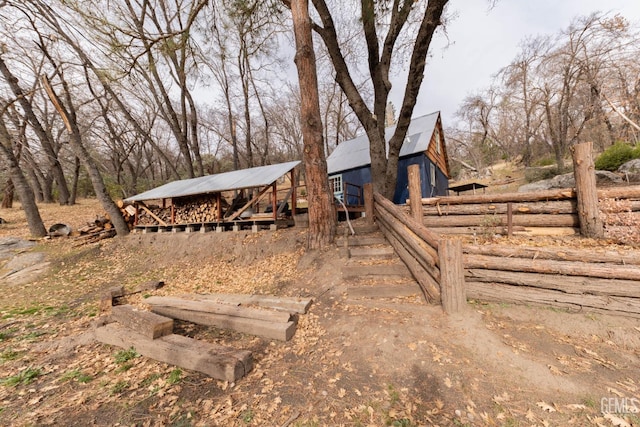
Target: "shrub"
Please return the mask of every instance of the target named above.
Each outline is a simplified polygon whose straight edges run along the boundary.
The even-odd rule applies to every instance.
[[[595,169],[600,170],[615,171],[624,163],[635,158],[634,155],[640,154],[640,147],[635,147],[623,142],[616,142],[615,144],[605,150],[595,161]]]

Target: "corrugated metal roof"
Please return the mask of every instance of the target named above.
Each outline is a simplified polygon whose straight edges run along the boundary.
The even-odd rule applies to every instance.
[[[368,138],[365,134],[339,144],[327,159],[328,174],[330,174],[368,165],[371,163]],[[407,132],[407,136],[400,152],[400,157],[406,156],[426,151],[433,133],[439,116],[439,112],[435,112],[430,114],[412,119],[411,123]],[[395,126],[385,129],[385,138],[388,143],[395,131]]]
[[[124,201],[131,202],[180,197],[239,189],[267,186],[271,184],[301,163],[299,160],[285,163],[258,167],[240,170],[171,182],[131,197]]]

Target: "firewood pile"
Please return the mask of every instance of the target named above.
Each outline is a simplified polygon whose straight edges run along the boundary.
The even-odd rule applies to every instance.
[[[97,242],[104,239],[114,237],[116,232],[108,214],[104,214],[103,216],[97,216],[95,220],[87,223],[86,225],[71,233],[77,242],[77,246]]]
[[[218,217],[218,212],[217,197],[214,195],[206,195],[187,198],[182,198],[175,200],[175,222],[179,224],[188,223],[198,223],[215,222],[223,219]],[[221,213],[223,216],[229,206],[225,199],[221,197]]]
[[[157,205],[147,205],[145,209],[138,209],[138,225],[159,225],[158,218],[166,224],[171,224],[171,207],[163,208]]]

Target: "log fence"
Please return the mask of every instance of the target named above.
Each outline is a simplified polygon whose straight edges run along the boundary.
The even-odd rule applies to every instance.
[[[428,303],[441,303],[445,312],[451,313],[463,310],[468,298],[486,301],[541,305],[586,312],[593,312],[640,317],[640,253],[636,250],[625,248],[616,249],[521,246],[498,244],[462,244],[462,240],[447,235],[454,228],[477,226],[484,216],[491,215],[499,219],[493,226],[504,226],[509,230],[516,227],[564,227],[581,228],[581,221],[593,220],[593,205],[604,199],[625,199],[633,215],[640,215],[640,186],[592,189],[589,193],[582,192],[582,202],[574,189],[550,190],[541,192],[442,197],[434,199],[422,199],[422,219],[405,207],[398,207],[378,193],[373,193],[373,202],[365,196],[365,204],[373,204],[375,219],[383,233],[419,284]],[[410,189],[420,189],[419,182],[410,184]],[[587,179],[593,186],[596,181]],[[584,194],[588,199],[585,207]]]

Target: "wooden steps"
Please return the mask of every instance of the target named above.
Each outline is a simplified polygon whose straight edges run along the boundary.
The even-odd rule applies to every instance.
[[[391,246],[380,232],[378,227],[376,223],[372,226],[357,226],[356,236],[347,235],[336,240],[337,245],[345,249],[348,259],[342,267],[342,276],[344,285],[335,291],[346,293],[349,298],[365,298],[380,299],[418,296],[422,294],[420,288],[407,267],[401,261]]]
[[[349,247],[349,258],[366,259],[371,259],[369,260],[378,259],[394,259],[396,255],[392,247],[388,246],[378,247],[361,246],[357,247]]]

